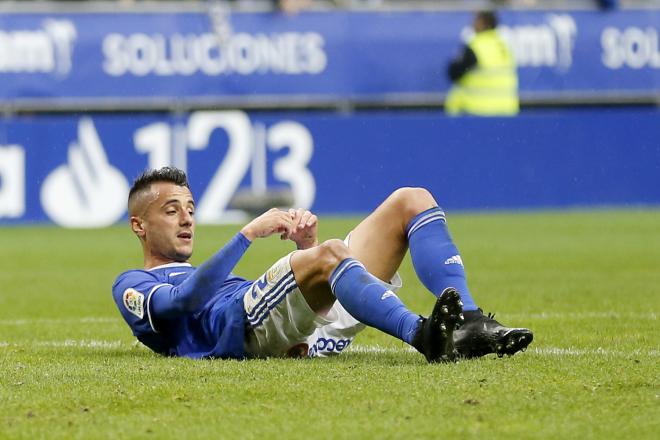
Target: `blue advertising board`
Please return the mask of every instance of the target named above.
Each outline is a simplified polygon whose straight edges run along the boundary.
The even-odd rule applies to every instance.
[[[188,171],[197,203],[197,218],[202,224],[244,220],[244,215],[231,207],[231,199],[239,192],[258,195],[283,189],[292,193],[293,205],[324,213],[353,213],[369,211],[399,186],[427,186],[447,210],[494,209],[638,204],[660,204],[660,112],[651,108],[528,112],[516,118],[450,118],[431,111],[405,112],[372,112],[343,115],[328,112],[308,113],[247,113],[240,111],[203,111],[180,115],[160,114],[118,115],[105,114],[21,116],[0,120],[0,223],[52,222],[68,227],[92,227],[113,224],[126,216],[126,199],[131,179],[148,167],[175,165]]]
[[[219,28],[211,13],[0,13],[0,104],[28,102],[164,102],[181,101],[246,103],[349,100],[377,102],[396,96],[399,100],[426,94],[443,97],[450,85],[445,74],[447,63],[470,33],[471,12],[310,12],[291,16],[275,13],[235,13],[227,16]],[[591,97],[596,96],[657,97],[660,93],[660,10],[582,11],[502,11],[500,31],[509,42],[519,63],[521,97]]]

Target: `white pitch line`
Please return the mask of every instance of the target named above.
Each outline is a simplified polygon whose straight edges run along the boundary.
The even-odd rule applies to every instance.
[[[120,318],[100,317],[82,317],[80,318],[36,318],[8,319],[0,320],[0,325],[13,326],[31,325],[40,324],[55,324],[59,325],[64,324],[73,324],[77,323],[82,324],[105,324],[115,322],[119,322]]]
[[[593,349],[583,349],[572,347],[567,348],[551,347],[547,347],[545,348],[535,348],[530,351],[533,353],[542,355],[559,356],[575,356],[598,355],[613,357],[647,356],[656,357],[660,356],[660,351],[658,350],[643,351],[638,349],[629,351],[615,350],[609,350],[601,348]]]
[[[35,341],[34,344],[39,347],[69,347],[92,348],[100,348],[104,349],[113,348],[118,348],[123,343],[119,341],[91,340],[65,340],[63,341]]]
[[[18,342],[14,342],[0,341],[0,348],[11,347],[19,347],[27,345],[34,347],[53,347],[57,348],[66,347],[89,348],[95,348],[104,349],[117,348],[122,345],[122,341],[116,340],[117,341],[97,340],[80,340],[66,339],[68,340],[52,341],[32,341],[25,344]]]
[[[566,357],[567,356],[577,356],[596,355],[610,357],[618,357],[643,356],[660,357],[660,350],[651,350],[647,351],[639,350],[624,351],[620,350],[609,350],[601,348],[591,349],[585,349],[573,347],[562,348],[560,347],[537,347],[528,349],[527,353],[550,356]],[[412,348],[404,347],[400,348],[372,346],[351,345],[348,351],[359,353],[390,353],[417,352]]]
[[[658,320],[658,314],[651,312],[640,313],[628,312],[620,313],[622,312],[551,312],[533,313],[525,314],[521,313],[505,314],[507,319],[514,319],[518,320],[531,319],[572,319],[576,320],[583,319],[624,319],[647,320]]]
[[[384,347],[377,345],[373,346],[357,345],[353,344],[349,346],[348,351],[358,353],[391,353],[412,352],[416,352],[415,348],[409,347],[396,348],[392,347]]]

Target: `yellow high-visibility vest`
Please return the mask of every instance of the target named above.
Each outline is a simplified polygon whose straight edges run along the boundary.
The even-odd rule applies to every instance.
[[[476,55],[477,65],[458,80],[449,93],[445,102],[445,109],[448,114],[453,115],[464,113],[485,116],[507,116],[516,115],[519,111],[518,84],[515,61],[507,45],[494,29],[477,33],[468,45]]]

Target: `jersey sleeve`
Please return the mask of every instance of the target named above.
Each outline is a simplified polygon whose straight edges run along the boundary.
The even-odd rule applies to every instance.
[[[152,300],[153,296],[157,291],[164,290],[171,290],[174,285],[162,282],[153,274],[146,271],[138,270],[134,270],[123,273],[118,277],[113,286],[113,298],[123,317],[131,328],[135,336],[139,338],[146,335],[153,335],[158,333],[158,330],[154,323]]]
[[[170,319],[196,311],[219,292],[225,284],[231,272],[251,243],[242,233],[238,233],[221,249],[188,276],[181,284],[169,288],[157,287],[158,293],[155,297],[151,292],[147,299],[148,306],[147,310],[159,319]],[[152,295],[154,297],[153,301],[149,301]]]

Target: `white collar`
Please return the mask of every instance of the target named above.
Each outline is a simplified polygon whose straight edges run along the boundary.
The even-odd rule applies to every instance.
[[[172,262],[174,263],[169,263],[161,265],[148,269],[148,271],[152,271],[158,269],[168,268],[171,267],[191,267],[191,263],[184,263]]]

